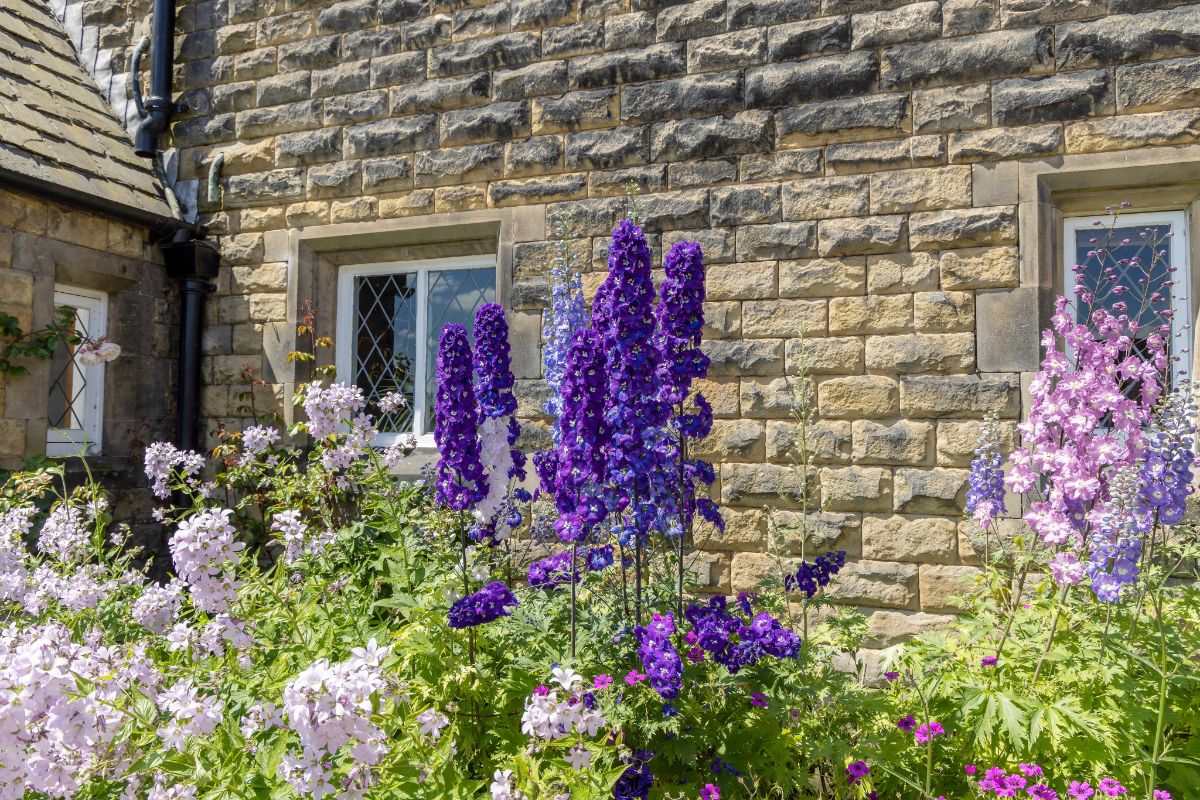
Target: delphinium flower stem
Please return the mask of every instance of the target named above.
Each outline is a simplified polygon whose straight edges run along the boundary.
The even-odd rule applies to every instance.
[[[468,541],[467,527],[464,519],[460,524],[459,534],[464,592],[464,597],[471,594],[470,586],[467,556]],[[467,628],[469,662],[473,667],[475,664],[475,642],[474,627]]]
[[[577,586],[579,574],[577,570],[578,541],[572,542],[569,576],[571,586],[570,609],[570,655],[573,660],[576,655],[577,627]]]
[[[622,605],[624,617],[628,620],[630,613],[629,608],[627,571],[624,545],[618,541],[618,546],[619,564],[621,572],[621,587]]]
[[[680,528],[677,546],[677,620],[684,620],[684,548],[688,525],[687,503],[684,468],[686,457],[686,439],[680,432],[679,439],[678,477],[679,487],[679,510]],[[683,412],[681,403],[676,416],[681,417]]]
[[[1045,646],[1035,668],[1030,685],[1031,690],[1036,686],[1046,659],[1051,649],[1056,633],[1061,615],[1071,589],[1071,584],[1066,584],[1063,588],[1051,622]]]
[[[1159,662],[1158,666],[1159,680],[1158,705],[1151,762],[1147,787],[1147,797],[1149,798],[1157,781],[1157,769],[1164,750],[1163,740],[1164,736],[1167,694],[1167,655],[1165,629],[1162,614],[1162,600],[1161,591],[1155,590],[1154,601],[1157,626],[1159,634]]]

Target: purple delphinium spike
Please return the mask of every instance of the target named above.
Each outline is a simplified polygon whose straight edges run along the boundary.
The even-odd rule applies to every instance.
[[[481,499],[486,489],[477,434],[478,420],[478,407],[472,383],[472,356],[465,326],[456,323],[445,326],[440,336],[436,366],[437,388],[435,406],[435,441],[440,455],[436,470],[436,499],[438,504],[459,511],[470,509]]]
[[[565,248],[560,246],[560,253],[554,258],[550,271],[550,304],[544,317],[542,334],[543,342],[542,359],[544,367],[544,378],[550,392],[543,409],[553,418],[551,433],[553,442],[557,443],[560,429],[559,422],[562,412],[562,383],[566,368],[566,358],[574,333],[586,326],[585,305],[580,274],[572,269],[564,252]]]
[[[710,360],[699,348],[704,323],[705,271],[701,246],[693,242],[678,242],[671,247],[664,262],[664,278],[656,311],[658,326],[656,342],[661,360],[658,369],[661,395],[666,404],[675,405],[682,402],[688,397],[693,380],[706,376]]]
[[[500,418],[513,414],[518,406],[512,391],[515,383],[511,369],[511,356],[508,338],[508,327],[503,307],[496,303],[485,303],[476,310],[474,328],[475,346],[473,355],[476,395],[482,416]]]
[[[605,518],[607,509],[601,495],[601,489],[606,477],[606,454],[604,448],[608,435],[604,419],[606,358],[601,340],[594,331],[587,329],[576,332],[568,353],[563,385],[563,408],[561,436],[556,459],[556,474],[553,492],[559,516],[555,529],[561,540],[571,542],[582,541],[590,530]]]

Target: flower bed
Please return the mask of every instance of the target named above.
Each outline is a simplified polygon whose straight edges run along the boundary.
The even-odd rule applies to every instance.
[[[369,408],[358,388],[314,381],[296,395],[307,420],[284,430],[270,419],[231,436],[209,459],[160,443],[147,448],[146,471],[170,531],[171,582],[148,584],[96,481],[69,489],[55,464],[8,478],[0,499],[0,798],[270,798],[290,796],[403,798],[919,798],[1185,798],[1200,793],[1196,660],[1200,652],[1200,602],[1187,576],[1200,553],[1184,508],[1191,492],[1194,410],[1186,384],[1167,391],[1173,344],[1124,304],[1118,285],[1081,286],[1073,303],[1060,299],[1019,448],[1006,462],[989,424],[972,469],[968,506],[986,541],[987,566],[958,623],[887,653],[878,679],[863,660],[864,620],[857,612],[828,604],[824,591],[845,565],[844,552],[805,553],[798,568],[782,561],[755,594],[705,597],[687,582],[695,526],[723,524],[706,490],[713,468],[690,454],[712,425],[711,407],[693,388],[709,367],[701,348],[705,264],[697,244],[673,245],[656,292],[644,233],[628,219],[614,229],[608,276],[589,309],[566,258],[554,264],[544,352],[554,446],[532,456],[533,476],[520,449],[503,308],[483,305],[470,332],[453,324],[442,332],[437,361],[436,436],[441,458],[424,484],[399,484],[388,471],[406,448],[372,449],[376,414],[394,412],[404,400],[391,394]],[[797,470],[810,473],[811,388],[802,369],[796,396]],[[1029,529],[1014,537],[997,521],[1016,494]]]

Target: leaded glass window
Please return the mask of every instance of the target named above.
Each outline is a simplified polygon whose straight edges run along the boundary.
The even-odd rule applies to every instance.
[[[105,364],[84,365],[77,358],[77,345],[61,342],[50,359],[50,383],[48,397],[48,427],[46,445],[46,455],[57,456],[99,453],[102,437]],[[74,310],[71,332],[85,339],[97,340],[106,334],[107,301],[105,294],[72,287],[57,287],[54,296],[55,311],[66,307]]]
[[[411,433],[423,444],[432,444],[437,342],[444,324],[462,323],[472,332],[474,315],[479,306],[496,299],[496,272],[494,256],[472,256],[423,261],[365,265],[344,268],[339,276],[339,301],[337,342],[338,380],[354,383],[364,390],[369,412],[375,416],[385,441]],[[377,400],[389,392],[399,392],[407,400],[407,407],[393,414],[380,414]]]

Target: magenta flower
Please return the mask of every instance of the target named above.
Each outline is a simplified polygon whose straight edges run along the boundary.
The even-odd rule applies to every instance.
[[[889,682],[893,682],[899,679],[899,673],[892,671],[888,671],[883,673],[883,677]]]
[[[915,717],[910,714],[900,719],[897,723],[897,727],[904,732],[911,732],[916,725]]]
[[[944,735],[944,729],[942,725],[936,721],[932,721],[922,725],[916,729],[914,736],[919,743],[924,744],[939,736]]]
[[[720,800],[720,790],[715,784],[708,783],[700,790],[700,800]]]
[[[766,695],[755,691],[751,696],[751,704],[756,707],[765,708],[767,707],[767,700]]]
[[[967,775],[972,776],[976,775],[977,770],[976,766],[972,764],[964,764],[964,771]]]
[[[1164,790],[1159,790],[1155,789],[1153,793],[1153,800],[1172,800],[1172,795],[1168,792]]]
[[[994,667],[998,665],[998,658],[995,656],[986,656],[981,659],[981,665],[984,667]]]
[[[1072,781],[1069,786],[1068,791],[1068,795],[1075,800],[1087,800],[1095,794],[1095,791],[1088,782]]]
[[[1098,787],[1099,791],[1111,797],[1116,797],[1126,793],[1127,789],[1113,778],[1103,778],[1100,782]]]
[[[602,690],[608,688],[613,682],[612,677],[607,674],[603,673],[596,676],[593,681],[593,685],[595,689]]]
[[[638,672],[635,668],[626,675],[624,679],[627,684],[631,686],[634,686],[646,679],[646,675]]]
[[[848,765],[846,769],[848,777],[848,782],[852,785],[856,785],[865,777],[870,774],[870,767],[865,761],[859,760]]]

